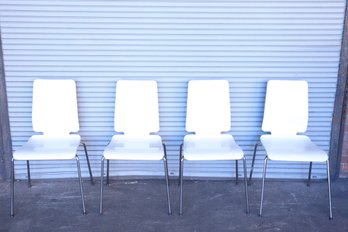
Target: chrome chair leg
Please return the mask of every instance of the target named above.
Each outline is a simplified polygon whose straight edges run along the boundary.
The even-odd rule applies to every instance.
[[[89,171],[90,179],[92,184],[94,185],[94,181],[91,169],[91,167],[88,154],[86,144],[84,143],[80,143],[83,145],[85,153],[87,163]]]
[[[332,206],[331,190],[331,185],[330,174],[330,170],[329,165],[330,167],[329,160],[327,160],[327,170],[328,186],[328,190],[329,206],[329,218],[330,220],[333,219]]]
[[[167,200],[168,206],[168,214],[171,215],[172,213],[171,207],[170,192],[169,185],[168,168],[167,157],[166,152],[166,148],[165,144],[163,144],[164,152],[164,156],[163,160],[164,164],[164,168],[166,183]]]
[[[309,171],[308,175],[307,186],[310,186],[311,175],[312,167],[312,162],[310,162],[309,167]]]
[[[14,215],[14,187],[15,175],[14,164],[14,160],[12,157],[11,166],[11,191],[10,196],[11,194],[10,205],[11,205],[10,208],[10,216],[13,217]]]
[[[27,169],[28,183],[28,184],[29,189],[32,185],[31,184],[31,178],[30,169],[30,165],[29,160],[26,161],[27,165]]]
[[[109,172],[110,168],[109,170],[110,163],[110,160],[107,160],[107,170],[106,181],[106,185],[109,186]]]
[[[82,181],[81,172],[80,164],[78,156],[76,156],[76,160],[78,172],[79,183],[80,187],[80,191],[82,204],[82,208],[83,214],[86,214],[85,203],[84,198],[83,185]]]
[[[250,212],[249,204],[248,189],[247,173],[246,160],[246,159],[247,158],[243,157],[243,161],[244,177],[245,190],[246,206],[246,213],[249,214]]]
[[[183,215],[183,172],[184,166],[183,168],[184,162],[184,157],[181,157],[180,162],[181,167],[180,174],[180,206],[179,215]]]
[[[104,168],[104,159],[105,161],[104,157],[102,157],[101,164],[101,185],[100,189],[101,187],[100,196],[100,200],[99,213],[102,214],[103,212],[103,184]]]
[[[261,218],[262,214],[263,205],[264,191],[265,179],[266,175],[266,171],[268,158],[266,156],[264,160],[263,175],[262,184],[261,197],[260,210],[259,215]]]
[[[255,144],[254,149],[252,161],[250,173],[249,178],[248,184],[250,185],[251,183],[253,172],[254,165],[255,161],[256,154],[258,146],[260,143],[260,141],[259,141]]]
[[[236,171],[235,170],[236,177],[235,184],[238,185],[238,160],[236,160],[235,163],[235,169]]]
[[[179,164],[179,173],[178,184],[180,187],[181,179],[181,172],[182,166],[181,162],[182,156],[182,152],[183,144],[180,145],[180,149]]]

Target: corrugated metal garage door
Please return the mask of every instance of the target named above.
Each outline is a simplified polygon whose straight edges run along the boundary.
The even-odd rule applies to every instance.
[[[261,127],[266,81],[270,79],[304,79],[310,83],[310,119],[308,133],[318,145],[328,151],[344,15],[345,0],[294,0],[290,1],[276,0],[227,0],[223,1],[207,0],[185,0],[173,1],[151,0],[104,1],[80,0],[0,0],[1,26],[11,126],[14,150],[25,142],[32,133],[31,124],[31,101],[32,81],[37,78],[71,78],[77,81],[78,90],[81,136],[88,146],[94,174],[99,175],[101,154],[113,134],[113,113],[115,82],[119,79],[153,79],[158,81],[160,96],[161,134],[168,147],[170,175],[176,175],[178,167],[178,150],[184,134],[187,81],[193,79],[226,79],[230,81],[231,91],[232,133],[249,158],[249,166],[253,146],[262,132]],[[228,177],[233,175],[234,166],[227,162],[199,162],[186,165],[187,175]],[[111,166],[113,175],[162,175],[162,165],[155,163],[133,162],[121,162]],[[64,162],[58,167],[50,162],[33,162],[33,178],[62,177],[76,176],[74,162]],[[279,164],[271,164],[269,176],[285,178],[306,178],[308,164]],[[313,176],[319,178],[325,175],[324,165],[314,165]],[[259,153],[256,165],[255,176],[260,176],[263,154]],[[25,178],[25,163],[17,166],[17,177]],[[88,171],[84,164],[83,168],[85,177]]]

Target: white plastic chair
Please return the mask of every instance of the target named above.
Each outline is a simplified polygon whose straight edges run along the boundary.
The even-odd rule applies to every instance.
[[[230,132],[231,124],[230,99],[229,81],[224,80],[193,80],[188,83],[187,107],[186,118],[186,131],[195,133],[186,135],[180,149],[179,183],[180,185],[180,216],[183,212],[183,184],[184,160],[193,161],[203,160],[206,161],[227,160],[234,161],[243,160],[245,189],[246,207],[246,212],[249,213],[247,178],[246,159],[242,150],[236,143],[232,135],[223,132]]]
[[[100,207],[100,214],[103,214],[103,186],[104,164],[104,160],[107,160],[107,184],[109,177],[109,160],[163,160],[166,183],[167,198],[168,204],[168,213],[171,214],[170,194],[169,189],[168,170],[166,148],[160,136],[152,134],[159,131],[159,118],[158,97],[157,82],[150,80],[119,80],[116,85],[115,113],[114,116],[114,128],[116,132],[122,132],[123,134],[115,134],[106,148],[105,148],[101,162],[101,184]]]
[[[14,169],[15,161],[27,161],[28,186],[31,187],[30,168],[29,160],[70,160],[75,159],[77,163],[77,168],[79,180],[83,214],[86,212],[85,207],[80,167],[79,159],[77,153],[77,149],[81,142],[81,137],[76,134],[70,134],[70,132],[77,132],[79,128],[76,89],[75,81],[71,80],[49,80],[39,79],[34,81],[33,86],[32,113],[32,121],[33,131],[41,133],[32,136],[25,144],[13,153],[11,177],[11,216],[14,216],[14,189],[15,171]],[[87,152],[86,145],[82,143],[83,145],[89,170],[90,178],[93,184],[93,178]]]
[[[309,186],[312,166],[312,162],[326,162],[327,167],[329,206],[329,218],[332,219],[331,188],[330,182],[329,159],[327,154],[313,143],[307,135],[300,135],[297,133],[303,133],[307,130],[308,116],[308,82],[299,80],[269,80],[267,86],[263,123],[262,124],[262,130],[272,134],[266,134],[261,136],[260,140],[266,152],[266,156],[264,160],[262,187],[260,210],[259,215],[262,216],[262,211],[267,163],[268,160],[277,161],[292,161],[309,162],[309,172],[307,185]],[[251,181],[256,152],[259,142],[255,146],[249,181]]]

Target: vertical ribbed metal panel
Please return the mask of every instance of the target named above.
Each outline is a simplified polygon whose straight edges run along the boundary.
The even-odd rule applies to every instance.
[[[187,81],[193,79],[225,79],[230,80],[232,120],[232,133],[249,158],[249,167],[253,146],[260,136],[266,81],[270,79],[303,79],[309,81],[309,125],[307,134],[323,149],[328,150],[344,16],[345,0],[294,0],[290,1],[276,0],[185,0],[173,1],[151,0],[104,1],[90,0],[0,0],[1,26],[11,126],[14,150],[20,146],[32,135],[31,120],[32,81],[37,78],[69,78],[77,80],[81,137],[88,146],[94,174],[99,175],[101,154],[113,134],[113,118],[115,82],[120,79],[153,79],[158,81],[159,90],[161,135],[168,148],[169,168],[172,175],[177,175],[179,147],[185,133],[185,120]],[[227,162],[198,162],[185,165],[186,176],[215,176],[224,177],[233,176],[234,166]],[[32,166],[33,177],[39,178],[76,176],[75,163],[65,161],[59,166],[51,162],[35,162]],[[162,165],[158,163],[129,162],[120,162],[111,166],[113,175],[162,175]],[[294,178],[306,178],[308,164],[270,163],[269,177]],[[325,175],[324,165],[314,165],[313,176],[319,178]],[[265,151],[261,151],[256,162],[255,176],[259,176]],[[17,166],[17,177],[25,177],[25,163]],[[84,174],[87,175],[87,169],[82,156]]]

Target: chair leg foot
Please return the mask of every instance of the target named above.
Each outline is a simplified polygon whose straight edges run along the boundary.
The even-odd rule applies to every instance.
[[[15,178],[14,163],[14,159],[12,159],[11,164],[11,193],[10,206],[11,204],[10,209],[10,216],[13,217],[14,217],[14,182]]]
[[[254,149],[252,161],[250,172],[248,183],[248,185],[251,185],[251,183],[253,172],[254,165],[256,156],[257,149],[259,144],[260,144],[260,141],[259,141],[255,144]]]
[[[262,214],[263,207],[264,191],[265,182],[266,172],[268,158],[266,156],[264,160],[263,175],[262,184],[261,197],[260,210],[259,215],[261,218]]]
[[[328,190],[329,206],[329,219],[331,219],[332,221],[333,216],[332,207],[332,203],[331,188],[330,170],[330,164],[328,159],[327,162],[327,176],[328,186]]]
[[[86,159],[88,167],[90,178],[92,186],[93,184],[94,186],[94,179],[92,174],[91,167],[88,154],[86,145],[87,144],[83,143],[82,144],[84,148]]]
[[[183,215],[183,172],[184,166],[183,168],[184,163],[184,159],[182,156],[180,162],[181,163],[180,178],[180,206],[179,215],[183,216],[181,215]]]
[[[248,214],[250,213],[249,202],[248,190],[247,171],[246,163],[246,159],[244,156],[243,161],[244,177],[245,191],[246,207],[246,213]]]
[[[308,188],[310,185],[311,176],[312,168],[312,162],[310,162],[309,166],[309,170],[307,184]]]
[[[181,175],[182,171],[181,173],[182,165],[181,161],[182,157],[182,152],[183,144],[180,145],[180,149],[179,164],[179,173],[178,182],[178,186],[180,186]]]
[[[239,181],[238,178],[238,160],[236,160],[235,163],[235,170],[236,174],[235,172],[236,176],[235,179],[236,177],[235,183],[237,186]]]
[[[99,213],[100,215],[103,214],[103,184],[104,168],[104,159],[105,161],[104,156],[101,161],[101,179],[100,194],[100,198]]]
[[[171,215],[172,213],[171,204],[170,195],[169,182],[168,171],[168,167],[166,151],[166,147],[163,143],[164,152],[164,156],[163,160],[164,164],[164,168],[166,183],[167,202],[168,204],[168,215]]]
[[[107,160],[107,170],[106,181],[106,185],[109,186],[110,185],[110,181],[109,183],[110,180],[109,175],[110,168],[109,170],[110,163],[110,160]]]
[[[80,164],[78,156],[76,156],[76,160],[78,172],[79,183],[80,189],[81,198],[82,206],[82,210],[84,216],[86,213],[85,202],[84,197],[83,184],[81,174]]]
[[[32,185],[31,184],[31,180],[30,165],[29,160],[26,161],[27,165],[27,170],[28,182],[28,186],[30,189]]]

